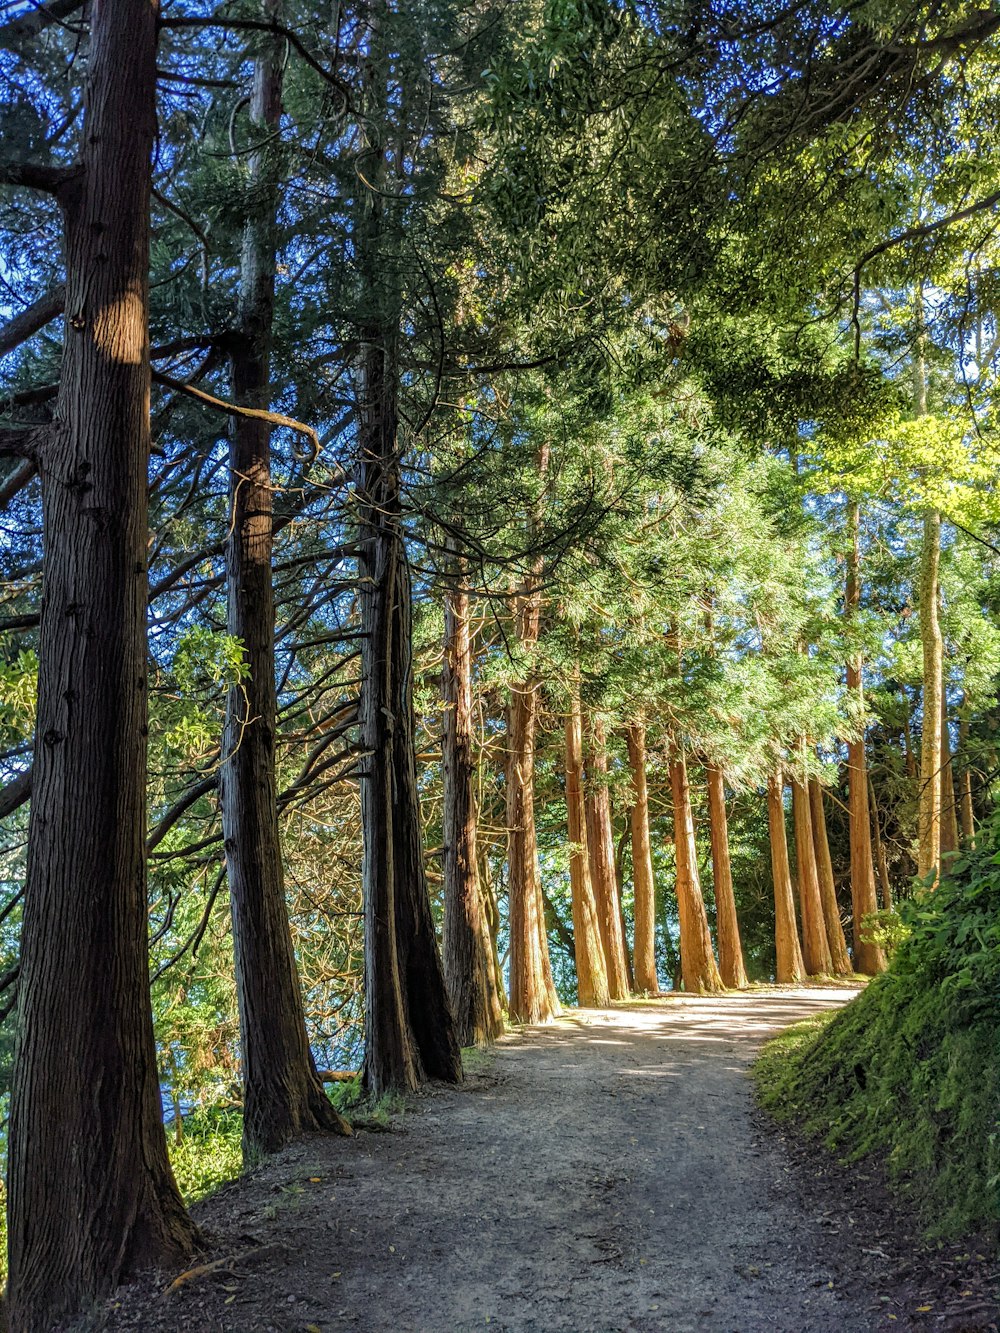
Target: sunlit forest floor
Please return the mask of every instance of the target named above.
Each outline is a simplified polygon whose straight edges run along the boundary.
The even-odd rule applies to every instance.
[[[756,1111],[746,1070],[761,1041],[791,1022],[848,1001],[851,989],[802,987],[705,998],[678,997],[568,1014],[554,1026],[516,1031],[487,1056],[474,1056],[464,1089],[431,1091],[413,1100],[388,1133],[358,1132],[352,1140],[310,1140],[219,1192],[196,1211],[200,1222],[214,1234],[213,1268],[194,1274],[168,1295],[169,1276],[127,1290],[89,1326],[120,1330],[281,1331],[384,1330],[597,1330],[821,1333],[950,1326],[944,1299],[921,1295],[920,1270],[904,1230],[887,1225],[878,1183],[843,1171],[826,1158],[789,1145]]]

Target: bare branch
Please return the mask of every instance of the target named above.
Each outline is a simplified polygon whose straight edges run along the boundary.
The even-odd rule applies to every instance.
[[[0,185],[22,186],[42,191],[58,197],[66,186],[78,178],[80,171],[78,166],[64,168],[19,162],[1,162],[0,167]]]
[[[0,818],[5,818],[19,808],[29,800],[31,795],[33,769],[28,769],[3,787],[0,791]]]
[[[49,0],[48,4],[36,4],[26,13],[0,26],[0,49],[7,50],[17,49],[54,23],[60,23],[84,7],[85,0]]]

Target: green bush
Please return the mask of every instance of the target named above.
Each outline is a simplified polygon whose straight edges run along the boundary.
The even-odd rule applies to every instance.
[[[884,1160],[891,1179],[918,1203],[930,1233],[941,1236],[996,1229],[1000,1221],[1000,856],[996,829],[990,844],[953,862],[940,886],[901,906],[901,938],[887,973],[873,981],[843,1012],[793,1028],[767,1047],[754,1071],[761,1103],[778,1118],[792,1121],[850,1161],[874,1153]]]
[[[178,1186],[186,1203],[190,1204],[208,1195],[225,1183],[239,1176],[242,1170],[242,1113],[237,1110],[210,1109],[193,1113],[183,1118],[181,1140],[177,1141],[171,1137],[169,1144],[171,1162]],[[174,1127],[168,1126],[168,1135]]]

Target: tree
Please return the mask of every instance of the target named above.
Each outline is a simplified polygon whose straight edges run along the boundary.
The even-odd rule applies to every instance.
[[[579,1003],[587,1007],[606,1007],[610,999],[605,956],[600,927],[599,912],[591,876],[591,859],[589,853],[589,830],[586,815],[581,711],[578,684],[574,681],[570,691],[569,709],[565,722],[565,784],[568,832],[570,844],[570,869],[573,927]]]
[[[243,1142],[247,1162],[283,1146],[299,1132],[323,1129],[349,1134],[350,1128],[325,1095],[309,1046],[297,966],[287,918],[275,767],[277,721],[272,570],[271,424],[265,419],[237,414],[231,431],[229,465],[230,521],[227,560],[228,632],[243,644],[246,674],[228,692],[220,787],[223,832],[231,901],[244,1091]],[[255,207],[244,228],[238,323],[231,360],[234,402],[257,411],[270,409],[270,370],[276,254],[275,215],[279,202],[274,143],[280,133],[283,63],[282,42],[267,37],[255,63],[249,118],[266,141],[256,147],[249,160]],[[281,22],[281,0],[265,0],[263,22]]]
[[[66,247],[66,326],[56,428],[30,439],[42,480],[45,521],[45,612],[42,618],[32,809],[20,970],[19,1036],[10,1125],[9,1206],[9,1320],[18,1333],[52,1329],[143,1265],[180,1262],[190,1254],[197,1236],[181,1202],[167,1159],[148,989],[145,845],[147,698],[147,486],[150,373],[148,332],[150,156],[155,132],[157,7],[134,0],[105,0],[92,14],[86,111],[80,163],[70,168],[5,168],[6,179],[54,190],[63,210]]]
[[[723,772],[717,764],[708,764],[705,769],[709,803],[711,848],[716,909],[720,976],[727,987],[735,989],[745,988],[749,984],[744,963],[733,887]]]
[[[655,954],[655,923],[656,919],[655,886],[650,843],[648,787],[646,772],[646,749],[645,728],[640,722],[628,725],[626,735],[634,799],[630,814],[634,907],[634,935],[633,958],[635,988],[640,994],[657,995],[659,991]]]
[[[783,779],[778,771],[768,780],[767,801],[775,908],[775,920],[776,980],[780,983],[793,983],[803,979],[805,972],[796,919],[788,855],[783,786]]]

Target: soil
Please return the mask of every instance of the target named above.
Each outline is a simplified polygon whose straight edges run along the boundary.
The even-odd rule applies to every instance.
[[[152,1275],[121,1292],[87,1327],[147,1333],[332,1333],[336,1330],[445,1333],[488,1328],[499,1333],[684,1333],[689,1329],[725,1333],[852,1333],[888,1329],[981,1330],[995,1328],[991,1260],[984,1252],[917,1248],[912,1220],[891,1208],[877,1172],[839,1169],[824,1155],[779,1133],[755,1111],[747,1067],[762,1040],[793,1021],[848,1001],[851,989],[802,987],[638,1002],[603,1010],[574,1010],[549,1027],[517,1030],[479,1060],[461,1089],[434,1088],[412,1100],[392,1132],[304,1140],[196,1208],[197,1219],[214,1237],[207,1268],[167,1291],[177,1274]]]

